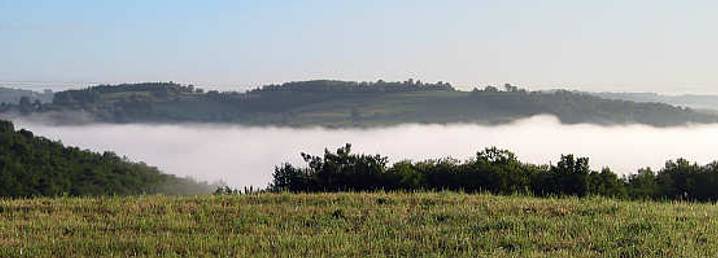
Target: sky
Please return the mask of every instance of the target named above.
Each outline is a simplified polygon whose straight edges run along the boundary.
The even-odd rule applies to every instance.
[[[220,1],[144,0],[86,1],[0,0],[0,83],[39,83],[64,85],[153,81],[171,81],[196,84],[208,88],[233,89],[249,88],[271,83],[316,79],[332,79],[365,81],[418,79],[424,81],[447,81],[460,88],[510,83],[531,89],[562,88],[599,91],[650,91],[673,94],[692,93],[718,94],[718,49],[718,35],[714,28],[718,21],[718,1],[607,0],[597,1],[556,0],[552,1],[479,1],[366,0],[352,1],[234,0]]]

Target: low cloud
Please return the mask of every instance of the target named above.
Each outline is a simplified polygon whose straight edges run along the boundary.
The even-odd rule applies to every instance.
[[[409,125],[372,129],[347,129],[252,127],[217,125],[156,125],[134,124],[127,125],[93,124],[78,126],[56,126],[24,121],[15,121],[18,126],[54,140],[60,140],[66,144],[96,151],[110,150],[136,161],[142,161],[155,166],[168,173],[211,181],[221,180],[235,187],[250,186],[265,186],[270,180],[274,166],[286,161],[301,165],[300,152],[320,154],[325,147],[333,149],[351,142],[355,151],[389,156],[393,162],[405,159],[417,160],[450,156],[466,160],[485,147],[496,146],[514,151],[522,161],[543,164],[554,162],[563,154],[571,153],[590,157],[592,168],[610,167],[619,174],[635,173],[638,168],[649,166],[655,168],[662,167],[666,160],[683,157],[703,164],[718,159],[718,125],[701,125],[666,128],[656,128],[638,125],[628,126],[562,125],[552,116],[538,116],[501,126],[457,125]]]

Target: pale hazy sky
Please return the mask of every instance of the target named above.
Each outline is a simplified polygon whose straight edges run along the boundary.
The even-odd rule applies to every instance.
[[[672,93],[718,93],[718,31],[718,1],[597,1],[510,1],[407,1],[376,0],[342,1],[240,0],[231,1],[127,0],[105,1],[40,1],[0,0],[0,81],[98,82],[175,81],[216,87],[251,86],[277,82],[325,78],[351,80],[403,80],[411,77],[427,81],[448,81],[463,87],[509,82],[534,89],[563,88],[594,90],[653,91]]]

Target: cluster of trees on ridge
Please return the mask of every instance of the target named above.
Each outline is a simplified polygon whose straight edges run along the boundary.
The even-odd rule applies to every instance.
[[[41,92],[30,90],[12,88],[4,87],[0,87],[0,106],[3,106],[13,104],[18,104],[22,98],[27,98],[27,102],[33,103],[37,101],[37,102],[42,103],[48,103],[52,101],[54,92],[51,90],[47,89]]]
[[[305,192],[372,191],[380,190],[399,191],[449,190],[471,192],[489,192],[495,194],[527,194],[537,196],[601,196],[636,199],[661,199],[707,201],[718,201],[718,161],[703,166],[681,159],[666,162],[665,167],[657,172],[653,172],[650,168],[642,169],[637,173],[621,178],[607,168],[597,171],[590,169],[588,158],[571,155],[563,155],[556,165],[535,165],[519,161],[512,152],[495,148],[488,148],[477,153],[475,157],[464,162],[450,158],[416,162],[408,161],[400,161],[388,167],[388,158],[380,155],[351,154],[351,145],[347,144],[333,152],[326,150],[322,157],[301,153],[308,166],[296,167],[287,163],[275,168],[269,190],[274,191]]]
[[[0,113],[11,111],[17,111],[23,114],[27,114],[31,112],[41,110],[43,103],[50,103],[53,99],[53,92],[50,90],[46,90],[42,92],[38,92],[30,90],[17,89],[0,87]]]
[[[56,92],[52,103],[26,103],[0,107],[0,113],[18,113],[22,115],[46,114],[88,117],[93,121],[116,123],[143,122],[194,122],[237,123],[249,125],[312,126],[342,127],[361,126],[380,126],[407,123],[471,123],[498,124],[541,114],[555,115],[563,123],[625,124],[638,123],[659,126],[669,126],[690,123],[709,123],[718,122],[718,116],[664,104],[611,100],[576,92],[562,91],[545,92],[539,91],[528,91],[509,84],[499,87],[489,86],[468,91],[457,90],[451,84],[442,82],[432,83],[410,80],[399,82],[355,82],[328,80],[314,80],[265,86],[244,92],[230,91],[222,92],[214,90],[208,91],[188,85],[165,82],[93,86],[85,89]],[[62,116],[56,121],[75,121],[72,117]]]
[[[35,136],[32,132],[22,129],[16,131],[13,124],[8,121],[0,120],[0,197],[62,196],[126,195],[150,193],[183,194],[204,193],[214,190],[210,185],[185,178],[180,178],[162,173],[157,169],[142,163],[134,163],[111,152],[97,153],[84,150],[74,147],[66,147],[62,144],[42,137]]]

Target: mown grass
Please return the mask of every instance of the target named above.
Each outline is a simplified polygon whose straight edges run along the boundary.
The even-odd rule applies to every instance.
[[[711,204],[679,203],[631,202],[597,198],[544,199],[515,196],[474,195],[455,193],[342,193],[338,194],[267,194],[236,196],[169,197],[161,196],[0,200],[0,257],[28,256],[80,257],[85,256],[157,256],[310,257],[365,256],[454,257],[501,256],[558,257],[622,257],[645,256],[684,257],[715,257],[718,252],[718,208]]]

